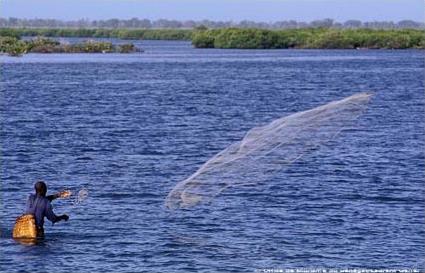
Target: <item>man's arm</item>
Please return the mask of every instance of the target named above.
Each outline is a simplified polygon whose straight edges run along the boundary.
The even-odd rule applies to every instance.
[[[67,190],[66,190],[55,194],[46,196],[46,197],[50,202],[58,198],[66,198],[70,196],[71,195],[71,191]]]
[[[69,218],[70,217],[65,214],[61,215],[62,216],[57,216],[53,211],[52,205],[49,202],[46,207],[45,216],[46,214],[47,219],[51,221],[53,223],[59,222],[59,221],[63,220],[67,221]]]
[[[51,202],[59,197],[58,194],[52,194],[54,195],[49,195],[45,197]]]

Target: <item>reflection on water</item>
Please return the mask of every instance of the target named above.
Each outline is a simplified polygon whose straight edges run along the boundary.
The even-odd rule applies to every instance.
[[[44,238],[14,238],[13,240],[18,243],[27,246],[42,245],[46,242],[44,242]]]

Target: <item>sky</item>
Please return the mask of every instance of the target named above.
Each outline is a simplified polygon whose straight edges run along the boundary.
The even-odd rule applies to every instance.
[[[331,18],[337,21],[343,21],[351,19],[356,19],[364,21],[399,21],[405,19],[419,21],[425,21],[425,0],[0,0],[0,17],[35,18],[49,18],[67,20],[75,20],[84,18],[93,20],[114,18],[127,19],[134,17],[155,20],[160,18],[182,20],[198,20],[207,19],[211,20],[234,21],[248,20],[270,22],[284,20],[310,21],[318,19]]]

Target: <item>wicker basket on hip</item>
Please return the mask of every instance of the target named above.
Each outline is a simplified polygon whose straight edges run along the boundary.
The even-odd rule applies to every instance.
[[[37,229],[35,221],[35,218],[33,214],[24,214],[17,218],[13,230],[13,238],[36,238],[38,234],[37,233]]]

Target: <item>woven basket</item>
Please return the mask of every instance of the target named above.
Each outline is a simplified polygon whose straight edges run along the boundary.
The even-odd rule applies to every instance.
[[[33,214],[24,214],[16,219],[15,225],[13,231],[13,238],[36,238],[37,236],[37,228],[35,222],[35,218]]]

